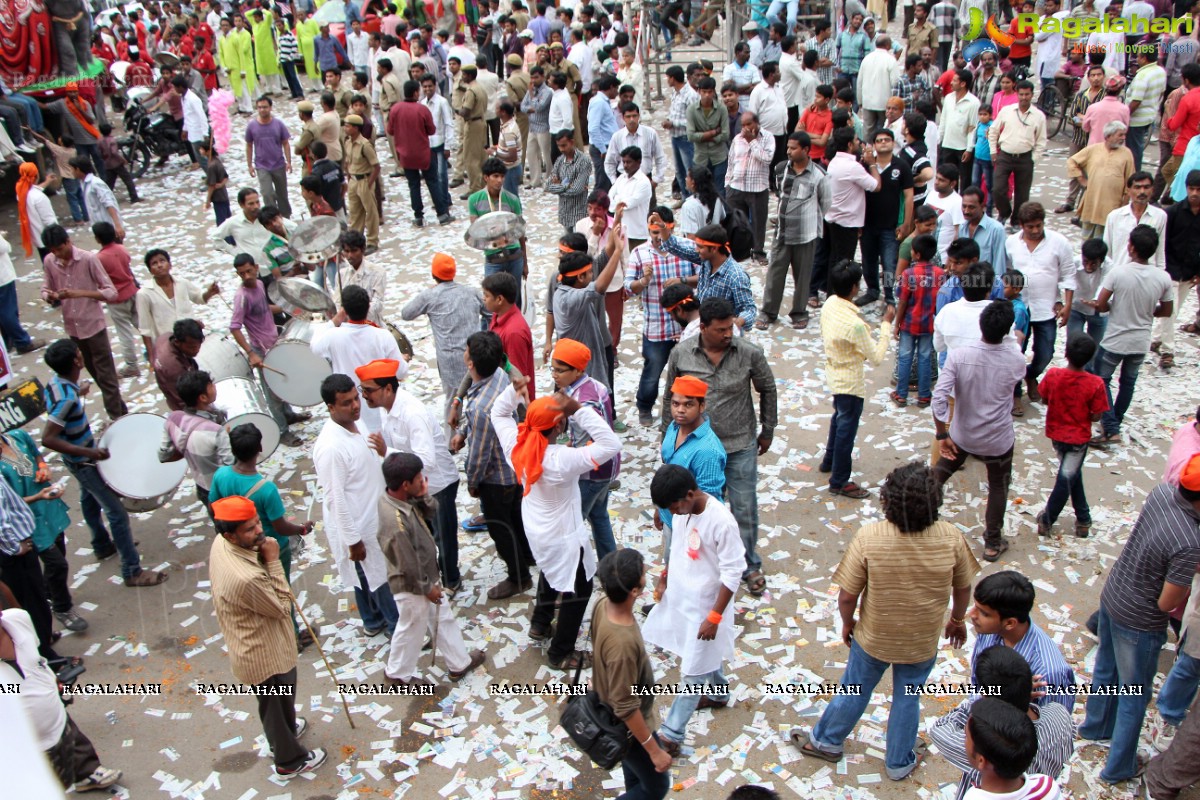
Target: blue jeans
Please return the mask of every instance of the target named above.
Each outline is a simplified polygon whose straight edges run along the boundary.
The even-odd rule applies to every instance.
[[[31,343],[32,339],[20,323],[18,299],[16,281],[12,280],[0,287],[0,331],[5,346],[10,349],[24,349]]]
[[[355,562],[355,568],[360,585],[354,587],[355,598],[365,629],[384,629],[390,639],[398,620],[398,612],[389,584],[385,581],[373,591],[370,590],[361,562]]]
[[[631,741],[627,752],[621,763],[626,791],[618,796],[617,800],[663,800],[670,789],[670,771],[659,773],[647,753],[637,741]],[[656,741],[661,741],[655,732]]]
[[[431,162],[435,168],[438,184],[438,191],[442,199],[442,205],[448,212],[452,202],[449,190],[448,165],[444,144],[431,148]]]
[[[719,195],[724,198],[726,194],[725,180],[728,163],[726,160],[718,164],[710,164],[709,168],[714,180],[714,184]]]
[[[704,685],[718,687],[724,691],[719,694],[703,695],[699,694],[685,694],[677,695],[670,708],[666,719],[660,727],[663,735],[675,742],[682,743],[686,735],[687,724],[703,696],[707,696],[719,702],[728,702],[728,681],[719,667],[716,671],[697,675],[681,675],[681,684],[699,686]]]
[[[936,655],[925,661],[913,664],[892,664],[873,658],[853,639],[841,686],[861,686],[860,695],[838,695],[833,698],[809,736],[810,744],[817,749],[838,755],[843,752],[844,742],[857,724],[871,699],[872,694],[887,668],[891,666],[894,689],[888,720],[885,763],[889,777],[897,781],[910,773],[916,764],[916,755],[913,750],[920,722],[920,697],[916,694],[908,695],[903,686],[924,684],[936,662]]]
[[[1084,314],[1073,308],[1068,319],[1067,334],[1068,342],[1072,338],[1085,332],[1098,344],[1104,337],[1109,317],[1095,313],[1090,315]],[[1086,368],[1090,372],[1095,373],[1097,364],[1095,355]]]
[[[694,144],[685,136],[672,136],[671,141],[676,174],[675,183],[677,189],[681,194],[685,201],[690,195],[686,187],[686,177],[693,163],[694,157]]]
[[[931,382],[933,358],[932,334],[923,334],[915,335],[901,330],[897,358],[897,374],[896,393],[907,400],[914,354],[917,360],[918,389],[917,394],[918,399],[927,399],[931,397]]]
[[[296,62],[284,61],[281,64],[292,99],[298,100],[304,98],[304,93],[303,88],[298,78]]]
[[[767,10],[767,21],[772,24],[784,21],[782,12],[786,6],[786,17],[787,31],[788,35],[792,34],[797,22],[798,14],[799,0],[772,0]]]
[[[1025,344],[1032,341],[1033,349],[1033,358],[1026,371],[1026,380],[1032,380],[1036,381],[1052,360],[1057,332],[1057,319],[1052,317],[1048,320],[1030,323],[1030,335]],[[1014,390],[1016,397],[1022,396],[1022,386],[1019,381]]]
[[[6,96],[6,100],[21,107],[28,116],[28,125],[33,131],[44,134],[45,130],[41,109],[37,102],[27,96],[14,92],[13,94]]]
[[[598,561],[617,549],[608,510],[608,501],[610,480],[592,480],[582,477],[579,482],[582,515],[591,525]]]
[[[972,183],[978,187],[985,190],[986,198],[986,212],[989,216],[994,209],[993,194],[993,161],[985,161],[975,158],[973,160]]]
[[[658,397],[660,378],[675,345],[675,341],[652,341],[643,335],[642,348],[643,366],[635,401],[639,413],[651,413]]]
[[[517,307],[521,308],[521,293],[519,289],[524,278],[523,274],[524,272],[525,260],[523,256],[520,256],[508,262],[496,263],[491,263],[485,262],[484,271],[485,276],[500,272],[508,272],[515,278],[518,288],[517,303]]]
[[[118,496],[104,481],[95,465],[90,463],[76,464],[63,459],[63,463],[79,483],[81,512],[92,534],[91,544],[94,552],[99,554],[107,552],[115,547],[121,558],[121,575],[126,579],[135,577],[142,571],[139,554],[134,543],[129,517]],[[108,524],[107,531],[104,522],[106,517]]]
[[[1125,627],[1114,621],[1101,603],[1098,618],[1099,649],[1096,658],[1092,681],[1095,686],[1142,686],[1142,695],[1104,696],[1093,695],[1087,699],[1085,723],[1079,728],[1079,737],[1090,740],[1111,739],[1108,759],[1099,777],[1110,784],[1130,778],[1135,774],[1137,748],[1146,709],[1153,692],[1153,682],[1161,649],[1167,638],[1166,630],[1146,632]]]
[[[460,481],[456,480],[454,482],[435,494],[434,498],[438,504],[437,511],[433,519],[433,530],[439,553],[439,565],[443,586],[449,587],[458,584],[461,580],[458,559],[458,523],[456,511],[456,500]]]
[[[89,220],[84,200],[81,181],[71,178],[64,177],[61,182],[73,220],[79,222]]]
[[[1096,366],[1095,372],[1104,382],[1111,410],[1104,412],[1101,421],[1105,435],[1118,434],[1125,414],[1130,407],[1141,365],[1145,359],[1145,354],[1126,354],[1112,353],[1100,345],[1093,362]],[[1120,373],[1118,390],[1115,401],[1111,390],[1111,380],[1119,365]]]
[[[1063,509],[1069,496],[1074,510],[1077,524],[1091,524],[1090,510],[1085,493],[1082,469],[1088,450],[1088,444],[1072,445],[1054,441],[1053,445],[1060,458],[1060,464],[1054,487],[1050,493],[1044,513],[1048,521],[1053,524]]]
[[[1132,153],[1135,167],[1135,171],[1141,170],[1145,146],[1148,137],[1149,125],[1128,128],[1126,138],[1126,145]]]
[[[725,491],[727,504],[738,524],[745,551],[746,567],[743,573],[743,579],[753,572],[760,570],[762,562],[756,550],[759,521],[757,502],[757,465],[758,449],[756,443],[740,451],[727,454],[725,473]]]
[[[1164,681],[1156,702],[1158,710],[1164,721],[1177,726],[1182,723],[1195,696],[1200,680],[1200,661],[1178,649],[1177,659]]]
[[[834,412],[831,418],[826,450],[822,460],[822,468],[831,466],[830,488],[839,489],[851,481],[852,457],[858,427],[865,403],[864,398],[851,395],[839,394],[833,396]]]
[[[502,189],[514,195],[519,197],[520,190],[523,172],[521,167],[518,163],[518,165],[508,168],[505,174]]]
[[[887,304],[894,304],[895,300],[893,291],[898,254],[898,245],[893,227],[877,228],[868,226],[862,229],[861,241],[863,261],[863,271],[868,289],[868,294],[878,298],[881,289],[880,266],[882,262],[882,283],[883,295]]]
[[[103,163],[98,144],[94,143],[90,144],[80,144],[76,143],[75,148],[78,155],[89,157],[93,164],[96,176],[107,183],[107,171]]]

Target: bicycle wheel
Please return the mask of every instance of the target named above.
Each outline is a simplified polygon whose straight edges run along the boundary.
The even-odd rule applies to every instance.
[[[1065,123],[1066,115],[1066,101],[1057,86],[1050,85],[1043,88],[1038,99],[1038,107],[1045,115],[1047,122],[1047,137],[1051,139],[1060,133]]]

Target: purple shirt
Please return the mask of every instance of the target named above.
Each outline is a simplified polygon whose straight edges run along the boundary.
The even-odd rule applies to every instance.
[[[264,124],[256,117],[247,124],[245,142],[254,144],[254,164],[256,169],[268,171],[284,169],[283,142],[290,139],[290,134],[285,124],[277,118],[272,118],[270,122]]]
[[[1000,456],[1012,450],[1015,442],[1015,433],[1011,416],[1013,388],[1025,375],[1025,357],[1010,341],[994,345],[980,341],[953,349],[947,357],[933,395],[932,406],[935,419],[945,420],[949,415],[949,400],[952,395],[956,400],[954,414],[949,431],[951,438],[959,448],[974,456]]]
[[[117,301],[118,293],[105,269],[95,253],[74,247],[70,261],[63,264],[53,252],[46,256],[43,263],[44,279],[41,295],[44,300],[49,300],[49,292],[56,292],[68,289],[99,291],[108,303]],[[72,298],[60,300],[60,309],[63,315],[64,327],[68,335],[75,339],[86,339],[105,331],[106,325],[103,304],[99,300],[88,298]]]
[[[251,345],[261,355],[266,353],[275,343],[278,338],[278,332],[268,302],[264,286],[260,279],[252,290],[240,285],[235,295],[232,316],[229,327],[231,331],[245,328]]]

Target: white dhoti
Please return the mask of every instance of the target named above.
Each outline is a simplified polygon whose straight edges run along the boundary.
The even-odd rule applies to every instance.
[[[436,626],[437,638],[435,649],[443,658],[448,671],[459,672],[470,666],[471,660],[448,597],[443,597],[441,604],[434,604],[423,596],[407,593],[395,593],[394,598],[398,613],[398,620],[392,637],[385,673],[390,678],[407,681],[415,676],[426,629],[432,634]]]

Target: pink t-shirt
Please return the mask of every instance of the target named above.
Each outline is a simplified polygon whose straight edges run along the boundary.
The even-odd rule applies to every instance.
[[[1200,453],[1200,431],[1197,423],[1190,423],[1180,428],[1173,436],[1173,443],[1168,456],[1163,482],[1178,486],[1183,468],[1193,456]]]

